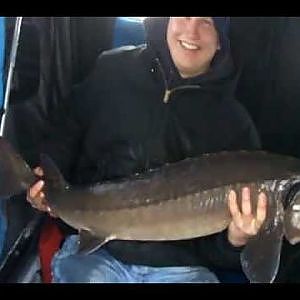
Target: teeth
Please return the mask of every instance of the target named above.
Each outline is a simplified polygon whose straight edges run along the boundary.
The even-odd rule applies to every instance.
[[[196,50],[200,49],[199,47],[193,44],[188,43],[183,41],[180,41],[181,45],[185,48],[191,50]]]

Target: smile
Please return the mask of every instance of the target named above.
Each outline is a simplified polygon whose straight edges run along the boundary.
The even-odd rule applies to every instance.
[[[185,41],[180,40],[179,42],[181,46],[185,49],[190,50],[200,50],[200,47],[197,45],[190,43],[189,43]]]

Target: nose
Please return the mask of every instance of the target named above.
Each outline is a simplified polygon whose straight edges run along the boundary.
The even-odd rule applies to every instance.
[[[189,36],[190,37],[194,39],[199,39],[200,35],[199,27],[200,23],[201,20],[197,17],[187,17],[186,26],[187,33]]]

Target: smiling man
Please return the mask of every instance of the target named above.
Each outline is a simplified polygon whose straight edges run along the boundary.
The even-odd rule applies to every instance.
[[[171,55],[172,58],[182,78],[193,77],[204,73],[208,71],[211,62],[216,52],[220,47],[218,32],[212,17],[178,17],[176,18],[171,18],[167,30],[167,40]]]
[[[234,98],[235,71],[232,63],[227,35],[229,17],[166,17],[146,19],[147,44],[136,47],[125,47],[102,53],[93,71],[84,83],[73,91],[71,98],[72,105],[61,119],[61,125],[40,151],[51,156],[72,184],[89,184],[122,178],[180,160],[205,153],[225,150],[258,149],[260,145],[254,126],[246,111]],[[241,269],[239,256],[241,247],[245,245],[250,237],[256,234],[265,216],[266,210],[266,197],[260,197],[257,213],[251,209],[249,190],[245,188],[242,193],[243,202],[241,210],[236,204],[236,194],[231,192],[229,206],[233,219],[227,231],[206,237],[188,240],[159,242],[114,240],[107,243],[100,249],[88,255],[78,254],[78,235],[68,236],[61,250],[54,256],[53,265],[53,282],[219,282],[212,270],[218,268]],[[28,201],[36,208],[43,211],[49,211],[43,190],[43,181],[38,181],[28,192]],[[37,174],[42,176],[42,169],[37,169]],[[74,120],[65,118],[73,115]]]

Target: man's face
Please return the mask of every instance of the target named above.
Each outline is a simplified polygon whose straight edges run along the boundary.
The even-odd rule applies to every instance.
[[[210,17],[170,17],[170,19],[167,30],[167,41],[172,58],[180,74],[184,78],[193,77],[206,72],[209,68],[211,62],[219,46],[219,40],[217,31],[214,25],[214,20]]]

